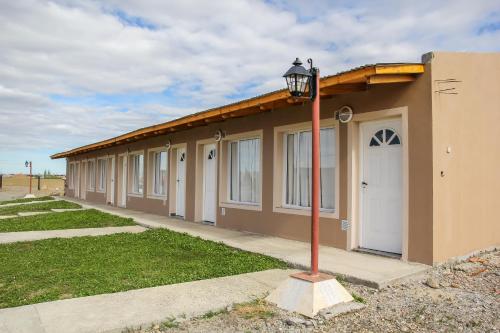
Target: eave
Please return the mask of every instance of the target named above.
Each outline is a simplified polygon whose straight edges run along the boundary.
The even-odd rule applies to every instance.
[[[52,155],[52,159],[64,158],[101,149],[112,147],[140,140],[149,137],[167,134],[206,125],[209,123],[223,121],[229,118],[236,118],[282,108],[303,103],[303,101],[291,99],[287,89],[276,91],[227,105],[218,107],[163,123],[139,129],[119,136]],[[320,93],[322,98],[328,98],[336,95],[366,90],[368,86],[376,84],[405,83],[414,81],[418,75],[424,72],[424,65],[417,63],[400,63],[396,64],[382,64],[368,65],[321,78],[320,83]]]

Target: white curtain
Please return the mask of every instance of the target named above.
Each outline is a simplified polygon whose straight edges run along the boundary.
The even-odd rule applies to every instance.
[[[103,190],[105,189],[106,173],[106,161],[101,159],[97,161],[99,177],[98,186],[99,190]]]
[[[143,168],[144,166],[143,155],[134,155],[133,158],[133,192],[141,194],[143,193]]]
[[[285,134],[286,158],[286,195],[285,200],[286,204],[294,206],[307,207],[311,207],[312,167],[312,138],[311,131],[302,131],[304,132],[289,133]],[[334,209],[335,195],[335,129],[331,128],[325,128],[320,131],[320,161],[321,172],[320,176],[321,182],[321,200],[320,207],[326,209]]]
[[[322,129],[320,133],[320,142],[321,176],[321,207],[325,209],[334,209],[335,197],[335,167],[336,163],[335,158],[335,149],[336,145],[335,138],[335,130],[331,127],[326,129]]]
[[[307,207],[311,206],[311,197],[310,193],[311,189],[312,167],[312,140],[311,131],[305,132],[299,132],[299,142],[298,149],[299,147],[298,158],[298,178],[299,190],[298,205],[300,206]]]
[[[295,154],[296,145],[295,144],[295,134],[285,134],[286,144],[286,182],[287,180],[286,189],[286,203],[290,205],[296,205],[296,189],[297,191],[296,183],[297,185],[296,178],[297,166],[295,162],[296,157]]]
[[[249,140],[242,140],[239,144],[239,168],[240,174],[239,178],[240,182],[240,202],[248,202],[257,203],[259,200],[258,196],[260,192],[260,186],[259,182],[260,176],[260,139],[251,139]]]
[[[153,163],[154,167],[154,189],[153,187],[154,194],[161,195],[165,195],[165,191],[167,178],[167,156],[166,152],[158,152],[154,154],[154,159]]]
[[[239,160],[238,153],[238,142],[231,142],[230,145],[230,182],[231,180],[230,189],[230,200],[235,201],[239,201],[239,184],[238,186],[239,181],[238,158]]]

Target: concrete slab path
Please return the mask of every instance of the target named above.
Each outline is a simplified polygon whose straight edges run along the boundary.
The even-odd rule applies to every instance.
[[[2,207],[7,207],[23,205],[31,204],[44,203],[52,202],[55,200],[43,200],[41,201],[34,201],[24,202],[12,203],[0,205],[0,209]]]
[[[108,235],[118,233],[139,233],[148,230],[141,226],[124,226],[122,227],[113,227],[91,228],[69,229],[38,231],[28,231],[16,232],[0,233],[0,244],[4,244],[25,241],[31,241],[55,238],[69,238],[87,236],[97,236]]]
[[[0,310],[0,332],[7,333],[54,333],[121,332],[127,328],[148,327],[153,324],[163,321],[170,317],[180,318],[181,316],[187,319],[205,314],[209,311],[214,311],[222,309],[235,303],[240,303],[263,297],[269,292],[274,289],[292,273],[297,272],[293,270],[269,270],[265,271],[178,284],[143,289],[42,303]]]
[[[182,232],[205,239],[220,242],[233,247],[282,259],[297,268],[308,269],[310,262],[310,247],[309,243],[302,242],[271,236],[238,231],[215,227],[199,223],[188,222],[183,220],[100,204],[96,204],[67,197],[63,199],[81,204],[85,208],[93,208],[120,216],[133,218],[135,222],[149,228],[164,228],[178,232]],[[326,273],[344,276],[350,282],[363,284],[375,288],[382,288],[392,283],[423,273],[428,270],[430,266],[413,263],[408,263],[397,259],[343,250],[330,247],[320,246],[319,266],[321,271]]]

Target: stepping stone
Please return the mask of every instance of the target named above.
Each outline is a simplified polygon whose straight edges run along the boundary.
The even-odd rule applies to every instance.
[[[74,211],[89,210],[86,208],[80,208],[60,209],[54,208],[50,210],[53,212],[67,212]]]
[[[51,213],[48,211],[41,211],[37,212],[20,212],[19,211],[18,216],[30,216],[44,214]]]
[[[2,215],[4,216],[0,216],[0,220],[3,219],[15,218],[19,216],[17,215]]]

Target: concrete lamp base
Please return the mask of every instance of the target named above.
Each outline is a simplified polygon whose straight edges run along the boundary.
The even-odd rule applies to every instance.
[[[353,301],[352,296],[333,276],[321,273],[317,276],[312,277],[309,273],[303,272],[292,275],[286,280],[265,299],[270,302],[285,310],[297,312],[305,316],[312,318],[321,310],[342,303]]]

